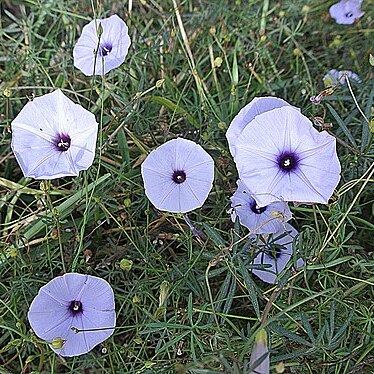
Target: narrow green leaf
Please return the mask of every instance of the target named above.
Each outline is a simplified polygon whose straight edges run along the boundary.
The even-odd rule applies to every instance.
[[[153,102],[160,104],[164,106],[175,113],[184,116],[195,128],[200,128],[200,124],[194,117],[178,104],[177,104],[173,102],[169,99],[159,96],[150,96],[150,100]]]
[[[93,188],[100,186],[102,183],[110,177],[110,173],[104,175],[97,180],[88,185],[87,189],[81,189],[58,206],[56,208],[60,219],[63,219],[75,209],[78,201],[85,197],[87,193],[91,192]],[[35,237],[45,226],[44,219],[52,219],[53,217],[51,213],[44,216],[39,218],[36,222],[32,223],[30,228],[25,231],[22,237],[27,241]]]
[[[237,259],[239,260],[239,269],[244,281],[244,283],[248,291],[251,302],[257,317],[260,319],[260,311],[258,302],[258,298],[255,284],[251,277],[250,273],[241,259]]]
[[[218,247],[225,246],[225,242],[222,238],[217,232],[217,231],[212,228],[211,226],[204,222],[203,225],[204,228],[206,232],[207,237],[209,237]]]
[[[276,333],[281,336],[286,337],[300,344],[305,345],[309,347],[313,347],[313,344],[296,334],[288,330],[281,326],[274,323],[271,323],[269,327]]]
[[[342,130],[348,139],[351,144],[356,148],[357,148],[357,145],[355,140],[348,128],[344,122],[340,117],[333,107],[329,104],[328,103],[326,104],[330,112],[335,119],[339,126]]]
[[[127,172],[130,170],[130,161],[129,148],[125,132],[122,127],[118,132],[117,137],[118,144],[118,148],[122,158],[122,161],[124,165],[124,171]]]

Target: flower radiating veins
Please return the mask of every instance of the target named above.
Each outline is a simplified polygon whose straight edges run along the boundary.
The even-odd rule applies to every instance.
[[[247,125],[237,139],[235,159],[240,178],[250,190],[259,207],[264,207],[275,201],[289,201],[309,203],[327,203],[340,179],[340,164],[336,152],[336,139],[325,131],[319,132],[314,128],[311,122],[297,110],[290,106],[284,106],[258,115]]]
[[[145,187],[145,193],[154,206],[161,210],[172,212],[185,213],[202,206],[211,190],[214,177],[214,162],[210,155],[199,145],[189,140],[178,138],[168,141],[150,153],[142,164],[141,171]]]
[[[235,157],[236,151],[236,142],[239,136],[248,124],[258,115],[265,112],[278,108],[291,105],[282,99],[275,97],[259,97],[254,99],[248,104],[242,108],[232,121],[226,133],[226,137],[228,142],[230,151],[233,157]]]
[[[80,171],[89,168],[94,160],[98,125],[94,115],[68,98],[59,89],[51,93],[36,98],[28,102],[12,122],[12,148],[16,158],[25,176],[40,179],[52,179],[67,176],[77,176]]]
[[[128,33],[128,28],[126,24],[118,15],[113,15],[108,18],[93,20],[82,28],[82,33],[73,49],[74,65],[87,76],[98,75],[103,75],[107,73],[111,70],[121,65],[124,61],[131,43]]]
[[[104,280],[95,276],[72,273],[68,273],[52,280],[40,289],[30,306],[28,314],[28,320],[36,335],[40,338],[51,343],[51,348],[60,355],[69,357],[81,355],[88,352],[97,345],[111,336],[114,330],[116,318],[115,312],[114,295],[111,286]]]
[[[237,182],[238,187],[237,189],[231,198],[231,208],[230,212],[232,221],[235,222],[236,217],[238,217],[240,224],[248,228],[253,234],[269,233],[274,233],[281,230],[285,222],[291,219],[292,215],[287,204],[282,201],[274,202],[264,207],[258,207],[256,202],[251,195],[251,193],[247,186],[239,179]]]

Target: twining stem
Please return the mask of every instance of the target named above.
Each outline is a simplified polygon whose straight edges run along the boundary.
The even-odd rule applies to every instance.
[[[203,244],[202,237],[201,239],[201,234],[195,227],[191,222],[186,212],[183,216],[185,221],[191,230],[193,234],[199,242],[201,244]]]
[[[90,197],[86,192],[86,205],[85,210],[83,216],[83,220],[82,225],[80,229],[80,239],[78,249],[76,253],[71,267],[73,272],[75,271],[78,262],[79,256],[82,253],[85,228],[87,224],[89,210],[93,197],[95,190],[95,185],[91,191]],[[97,181],[100,175],[102,152],[102,147],[103,141],[102,137],[103,117],[104,112],[105,82],[104,73],[101,76],[101,93],[100,91],[101,98],[100,103],[101,101],[100,115],[98,135],[99,137],[99,145],[98,150],[99,150],[97,171],[95,180]],[[97,27],[97,31],[99,38],[98,43],[98,47],[95,53],[95,61],[94,70],[96,65],[96,59],[99,47],[100,42],[100,38],[102,31],[98,30],[101,24]],[[85,188],[87,192],[88,183],[87,178],[87,173],[85,173]],[[96,15],[94,5],[92,1],[91,2],[93,11],[95,20],[96,20]],[[104,60],[105,59],[101,58],[102,68],[102,72],[104,72]],[[94,83],[94,79],[92,79],[91,86],[91,92],[92,92]],[[93,73],[93,77],[95,76]]]
[[[66,271],[62,242],[61,227],[59,219],[59,215],[57,209],[53,206],[53,202],[52,200],[49,192],[50,188],[50,181],[45,180],[45,181],[41,182],[43,183],[43,187],[42,189],[44,193],[48,203],[51,213],[55,220],[57,233],[58,240],[60,253],[62,264],[63,270],[65,274]]]

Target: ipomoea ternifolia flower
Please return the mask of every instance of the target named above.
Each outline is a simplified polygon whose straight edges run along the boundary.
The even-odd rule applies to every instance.
[[[332,69],[323,77],[323,81],[325,86],[328,87],[334,85],[336,85],[338,82],[343,85],[346,84],[346,76],[349,78],[350,82],[356,82],[360,84],[361,80],[357,74],[349,70],[340,70]]]
[[[325,131],[319,132],[314,128],[310,120],[291,106],[286,106],[257,115],[243,131],[237,140],[235,161],[239,172],[239,177],[251,191],[254,198],[259,206],[262,207],[278,200],[311,203],[327,203],[340,179],[340,164],[336,152],[336,139]]]
[[[336,23],[341,24],[352,24],[366,13],[361,11],[361,5],[363,0],[342,0],[337,3],[331,6],[329,10],[330,16],[335,19]]]
[[[293,253],[293,247],[295,239],[298,234],[297,230],[287,223],[285,223],[283,228],[279,231],[271,235],[259,235],[255,238],[252,238],[252,244],[255,249],[257,254],[253,261],[253,264],[258,265],[269,265],[262,270],[260,269],[252,269],[251,271],[263,281],[272,284],[274,284],[278,276],[284,269],[291,258]],[[303,260],[299,259],[296,264],[298,268],[304,264]]]
[[[192,141],[181,138],[177,138],[167,142],[151,152],[144,161],[141,167],[141,171],[144,183],[146,195],[154,206],[158,209],[171,212],[185,213],[200,207],[203,205],[212,187],[214,176],[214,162],[210,155],[199,145]]]
[[[128,28],[126,24],[118,15],[113,15],[108,18],[93,20],[82,28],[82,33],[73,49],[74,65],[87,76],[98,75],[103,75],[115,68],[121,65],[124,61],[131,43],[128,33]],[[97,32],[98,28],[102,28],[102,33],[100,39]]]
[[[268,349],[267,334],[265,330],[261,329],[256,335],[254,344],[252,350],[250,361],[250,366],[251,370],[250,374],[270,374],[270,357]]]
[[[98,127],[95,116],[78,104],[76,104],[68,98],[59,89],[51,93],[38,97],[27,103],[11,124],[12,132],[12,149],[24,175],[38,179],[52,179],[67,176],[77,176],[80,170],[85,170],[90,167],[94,159]]]
[[[98,277],[73,273],[69,273],[55,278],[41,288],[31,304],[28,313],[28,319],[33,330],[39,338],[51,343],[51,348],[60,355],[69,357],[81,355],[86,353],[111,336],[114,330],[116,320],[114,296],[111,286],[104,280]],[[81,330],[96,330],[94,331],[74,332],[71,327]]]
[[[250,191],[246,185],[239,179],[237,182],[238,187],[237,189],[231,198],[231,208],[230,212],[232,221],[235,222],[236,217],[239,217],[240,224],[248,228],[253,234],[270,233],[274,233],[280,230],[286,221],[291,219],[292,215],[287,203],[282,201],[274,202],[264,207],[259,208],[256,202],[251,195]]]
[[[282,99],[274,97],[259,97],[254,99],[248,104],[242,108],[232,121],[226,133],[226,137],[228,141],[230,151],[233,157],[235,157],[236,149],[236,141],[239,136],[243,130],[257,115],[268,111],[277,108],[291,105]]]

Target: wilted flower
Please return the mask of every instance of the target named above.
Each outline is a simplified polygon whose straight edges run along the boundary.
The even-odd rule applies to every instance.
[[[256,335],[254,344],[252,350],[250,361],[250,367],[251,369],[250,374],[270,374],[270,357],[268,348],[267,335],[266,331],[262,328]]]
[[[226,133],[226,137],[228,141],[230,151],[233,157],[235,157],[236,151],[236,142],[239,136],[247,125],[259,114],[266,112],[270,110],[291,105],[282,99],[274,97],[259,97],[254,99],[248,104],[242,108],[232,121]]]
[[[16,158],[25,176],[40,179],[51,179],[66,176],[77,176],[80,170],[86,170],[92,163],[94,158],[98,126],[94,115],[68,98],[59,89],[51,93],[38,97],[27,103],[12,123],[12,148]]]
[[[87,76],[98,75],[103,75],[115,68],[121,65],[124,61],[131,43],[128,33],[128,28],[126,24],[118,15],[113,15],[108,18],[93,20],[82,28],[82,33],[73,49],[74,65]]]
[[[177,138],[167,142],[151,152],[144,161],[141,167],[141,171],[145,187],[145,193],[154,206],[158,209],[165,211],[183,213],[196,209],[203,205],[212,187],[214,176],[214,162],[210,155],[199,145],[192,141],[181,138]]]
[[[252,245],[256,250],[256,256],[253,261],[253,264],[258,265],[268,265],[262,269],[252,269],[251,271],[262,280],[267,283],[274,284],[278,276],[284,269],[292,256],[293,252],[294,241],[298,234],[297,230],[287,223],[285,223],[284,228],[274,234],[268,235],[257,235],[257,237],[252,239]],[[296,264],[298,268],[303,265],[303,260],[299,259]]]
[[[337,3],[331,6],[329,10],[330,16],[335,19],[336,23],[341,24],[352,24],[366,13],[361,11],[361,5],[364,0],[342,0]]]
[[[272,203],[264,207],[258,207],[256,202],[251,195],[250,191],[244,183],[240,179],[237,182],[238,187],[237,189],[231,198],[231,208],[230,212],[232,221],[235,222],[236,217],[239,217],[240,224],[248,228],[253,233],[259,234],[264,233],[274,233],[282,229],[283,223],[291,219],[292,215],[287,203],[280,201]]]
[[[28,313],[28,318],[31,326],[38,337],[51,343],[51,348],[60,355],[70,357],[85,354],[112,335],[116,322],[114,296],[111,286],[103,279],[93,276],[74,273],[69,273],[55,278],[41,288],[31,304]],[[73,329],[84,330],[96,330],[77,332]]]
[[[357,74],[349,70],[341,70],[331,69],[323,78],[323,80],[325,87],[335,85],[339,83],[343,85],[346,84],[346,77],[345,79],[346,75],[350,80],[351,81],[359,83],[361,82],[361,80]]]
[[[259,207],[264,207],[274,201],[291,201],[309,203],[327,203],[340,179],[340,164],[336,152],[336,139],[325,131],[319,132],[315,129],[310,121],[297,110],[290,106],[286,106],[257,115],[243,131],[237,140],[235,161],[237,165],[240,178],[250,190]]]

